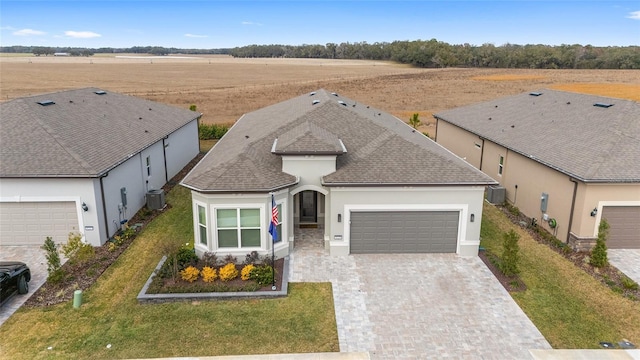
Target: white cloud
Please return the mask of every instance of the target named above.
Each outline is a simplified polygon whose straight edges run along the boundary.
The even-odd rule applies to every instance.
[[[0,26],[0,30],[16,30],[16,29],[10,26]]]
[[[92,38],[101,37],[102,35],[89,31],[65,31],[65,36],[73,38]]]
[[[183,35],[186,37],[193,38],[206,38],[209,36],[207,35],[199,35],[187,33],[187,34]]]
[[[248,25],[263,26],[261,25],[263,24],[254,22],[248,21],[242,21],[241,24],[244,25]]]
[[[640,11],[633,11],[632,13],[631,11],[627,17],[628,18],[636,20],[640,20]]]
[[[13,35],[20,36],[30,36],[35,35],[33,36],[41,35],[45,35],[46,33],[42,31],[30,29],[23,29],[13,32]]]

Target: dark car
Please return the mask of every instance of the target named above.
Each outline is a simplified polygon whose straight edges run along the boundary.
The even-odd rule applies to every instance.
[[[31,275],[30,270],[25,263],[16,261],[2,261],[0,264],[0,304],[2,304],[16,293],[21,294],[25,294],[28,292],[29,288],[28,284],[31,279]]]

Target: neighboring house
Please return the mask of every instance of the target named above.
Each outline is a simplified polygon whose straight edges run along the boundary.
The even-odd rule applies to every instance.
[[[319,90],[244,115],[180,183],[192,191],[196,251],[201,255],[206,251],[243,257],[252,250],[262,254],[270,253],[272,241],[268,231],[271,213],[271,192],[275,197],[279,215],[275,251],[278,256],[288,255],[295,243],[295,229],[302,227],[317,227],[323,229],[325,246],[331,254],[437,252],[476,256],[478,249],[484,189],[497,183],[425,136],[389,114],[324,90]]]
[[[640,104],[633,101],[551,90],[541,90],[444,111],[435,115],[437,123],[437,136],[436,141],[498,181],[506,191],[506,200],[562,240],[581,250],[588,249],[594,244],[601,218],[606,218],[611,227],[607,246],[611,248],[640,248]]]
[[[103,244],[121,227],[121,223],[135,214],[145,204],[147,192],[154,193],[157,200],[162,196],[160,188],[199,153],[198,126],[199,113],[129,96],[92,88],[81,89],[20,98],[0,104],[0,244],[5,245],[42,244],[48,235],[58,242],[66,242],[70,232],[75,231],[84,234],[86,241],[95,246]]]

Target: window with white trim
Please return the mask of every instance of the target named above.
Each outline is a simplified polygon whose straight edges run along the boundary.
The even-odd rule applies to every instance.
[[[198,219],[198,232],[199,244],[206,246],[207,246],[207,227],[206,210],[205,206],[197,205]]]
[[[504,158],[501,154],[499,157],[498,174],[498,175],[502,175],[503,173],[504,162]]]
[[[217,236],[218,248],[253,248],[261,246],[261,219],[260,214],[261,212],[259,208],[238,208],[224,209],[220,208],[216,210]]]
[[[151,175],[151,167],[150,156],[147,156],[146,159],[146,168],[147,176],[150,177]]]

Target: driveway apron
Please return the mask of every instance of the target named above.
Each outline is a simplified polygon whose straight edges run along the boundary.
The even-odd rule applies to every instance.
[[[21,307],[24,302],[43,284],[46,282],[47,275],[47,266],[45,252],[37,246],[12,246],[0,245],[0,261],[21,261],[25,263],[29,266],[31,273],[31,280],[29,283],[29,292],[24,295],[15,295],[0,308],[0,326],[16,311]]]
[[[610,263],[615,267],[637,283],[640,283],[640,249],[608,249],[608,255]]]
[[[550,345],[478,257],[460,257],[454,254],[419,254],[351,255],[344,257],[332,257],[321,247],[297,246],[291,256],[290,281],[305,282],[331,281],[333,287],[334,303],[341,352],[368,351],[373,359],[473,358],[494,359],[532,359],[528,349],[551,349]]]

